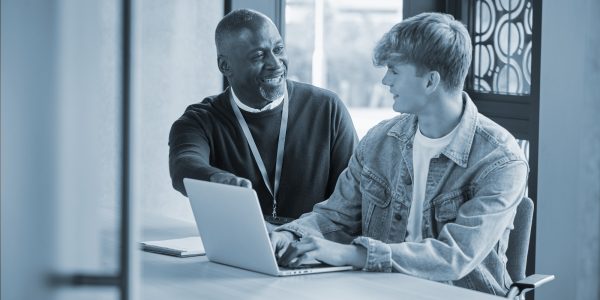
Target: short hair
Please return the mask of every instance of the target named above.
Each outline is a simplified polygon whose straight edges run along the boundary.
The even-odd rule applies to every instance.
[[[428,71],[439,71],[443,86],[450,91],[462,90],[464,82],[470,66],[472,57],[472,48],[470,36],[465,26],[451,15],[439,13],[422,13],[405,20],[395,25],[379,40],[374,49],[373,61],[376,66],[383,66],[400,63],[410,63],[415,65],[419,76]]]
[[[226,36],[230,33],[236,32],[244,28],[248,28],[258,20],[270,20],[269,18],[260,12],[249,9],[238,9],[230,12],[223,17],[218,24],[215,31],[215,42],[217,49],[218,55],[222,51],[225,44]]]

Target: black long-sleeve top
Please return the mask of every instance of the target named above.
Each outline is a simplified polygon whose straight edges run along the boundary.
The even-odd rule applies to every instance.
[[[345,169],[357,143],[357,136],[347,109],[335,93],[306,84],[288,80],[289,108],[289,115],[280,186],[277,196],[277,216],[297,218],[302,214],[312,210],[313,205],[328,198],[334,189],[338,176]],[[182,178],[193,178],[207,181],[211,175],[218,172],[227,172],[250,180],[259,198],[263,214],[270,215],[272,211],[272,198],[267,189],[245,138],[231,107],[229,89],[219,95],[207,97],[201,102],[189,106],[184,113],[172,126],[169,138],[169,164],[172,183],[175,189],[186,195]],[[251,132],[267,170],[272,185],[274,181],[276,151],[283,104],[274,109],[257,113],[242,112]]]

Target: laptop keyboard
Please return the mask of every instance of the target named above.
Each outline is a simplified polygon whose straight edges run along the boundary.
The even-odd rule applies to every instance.
[[[283,270],[291,270],[308,269],[319,268],[330,267],[332,266],[322,263],[306,263],[308,264],[304,264],[294,267],[279,266],[280,269]]]

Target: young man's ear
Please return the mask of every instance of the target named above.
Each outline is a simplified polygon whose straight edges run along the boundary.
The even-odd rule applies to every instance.
[[[430,71],[425,74],[425,89],[428,94],[430,94],[434,92],[438,87],[440,83],[441,79],[439,72],[435,71]]]
[[[232,72],[230,63],[229,62],[226,56],[222,55],[218,55],[218,67],[221,73],[225,76],[230,76]]]

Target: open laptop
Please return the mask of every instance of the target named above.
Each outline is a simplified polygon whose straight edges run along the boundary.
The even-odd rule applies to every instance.
[[[277,265],[256,193],[253,189],[215,183],[185,178],[184,183],[191,205],[198,229],[205,248],[206,254],[210,261],[275,276],[284,276],[339,271],[352,270],[352,266],[333,267],[324,264],[305,266],[295,269],[284,268]]]

